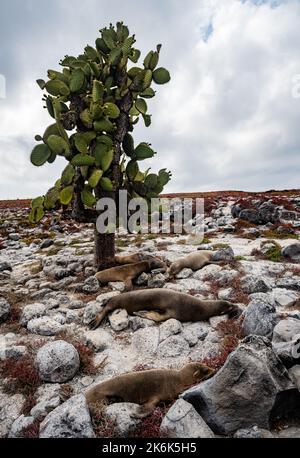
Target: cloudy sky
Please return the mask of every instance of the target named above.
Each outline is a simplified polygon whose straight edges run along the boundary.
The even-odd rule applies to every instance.
[[[58,61],[66,54],[79,54],[87,43],[93,44],[100,28],[120,20],[124,21],[136,35],[138,48],[144,53],[162,43],[161,64],[170,70],[172,79],[168,85],[158,87],[156,98],[149,101],[149,112],[153,114],[153,125],[147,129],[139,124],[135,131],[137,141],[150,141],[159,155],[147,163],[155,170],[166,167],[173,171],[173,178],[166,190],[171,192],[232,189],[257,190],[299,188],[300,153],[300,0],[294,0],[142,0],[35,0],[0,0],[0,199],[32,196],[43,194],[59,176],[64,163],[62,158],[53,164],[37,168],[30,164],[29,155],[35,143],[33,135],[42,133],[51,120],[42,106],[42,93],[34,80],[45,77],[47,70],[58,68]]]

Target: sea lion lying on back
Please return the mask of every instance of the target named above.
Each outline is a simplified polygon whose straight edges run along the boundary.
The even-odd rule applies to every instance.
[[[226,314],[233,315],[238,314],[239,310],[238,306],[225,300],[203,300],[187,294],[174,291],[167,289],[145,289],[123,293],[108,299],[100,313],[89,323],[90,327],[94,329],[98,327],[106,316],[111,312],[117,309],[126,309],[129,314],[136,315],[158,322],[166,321],[172,317],[182,322],[189,322],[204,321],[214,316]]]
[[[163,262],[158,259],[154,258],[152,260],[146,261],[137,262],[132,264],[126,264],[114,267],[101,271],[97,272],[95,275],[98,280],[101,283],[105,284],[111,281],[121,281],[125,283],[125,289],[128,290],[132,289],[132,280],[137,277],[144,272],[149,272],[154,269],[162,269]]]
[[[140,404],[138,411],[134,416],[138,418],[142,418],[150,414],[155,408],[159,402],[173,400],[186,389],[190,386],[210,377],[214,374],[214,370],[200,363],[189,363],[180,370],[162,369],[156,369],[137,372],[126,373],[106,381],[88,390],[85,394],[90,409],[93,413],[93,408],[99,402],[107,402],[117,398],[117,402],[128,402]]]
[[[183,268],[189,268],[193,270],[193,271],[198,270],[209,264],[219,264],[219,261],[214,261],[213,258],[215,252],[211,251],[202,250],[195,252],[188,254],[188,255],[173,262],[170,267],[169,272],[170,277],[172,277],[179,273]]]

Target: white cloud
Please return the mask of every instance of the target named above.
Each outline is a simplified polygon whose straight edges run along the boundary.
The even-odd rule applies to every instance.
[[[60,1],[58,13],[66,18],[65,23],[49,18],[50,40],[46,29],[39,41],[39,30],[35,30],[23,43],[23,49],[18,51],[19,43],[14,43],[22,76],[14,97],[5,101],[0,100],[1,123],[0,128],[0,159],[3,166],[0,170],[1,181],[0,198],[29,196],[44,192],[58,176],[61,163],[36,169],[27,161],[37,133],[42,133],[51,120],[42,108],[41,93],[34,81],[54,65],[68,51],[78,53],[88,42],[92,43],[99,27],[122,18],[128,22],[144,52],[159,42],[163,43],[161,63],[171,70],[172,80],[167,86],[157,87],[157,97],[149,102],[149,109],[153,116],[153,125],[148,129],[137,126],[136,140],[150,140],[158,154],[150,163],[154,169],[166,167],[173,171],[173,180],[168,187],[168,191],[190,191],[220,189],[259,189],[299,187],[300,155],[300,135],[299,130],[300,100],[292,97],[292,77],[300,72],[300,65],[298,45],[300,37],[300,3],[295,0],[287,0],[276,8],[270,8],[270,1],[258,6],[249,0],[243,3],[237,0],[190,0],[187,8],[181,1],[151,2],[110,3],[91,0],[83,4],[79,1],[74,9],[65,1]],[[106,11],[100,22],[96,10]]]

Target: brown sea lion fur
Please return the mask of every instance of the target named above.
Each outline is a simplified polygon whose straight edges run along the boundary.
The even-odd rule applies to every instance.
[[[98,280],[101,283],[105,284],[111,281],[121,281],[125,283],[125,289],[128,290],[132,289],[132,280],[144,272],[149,272],[154,269],[160,268],[162,262],[153,258],[153,260],[136,262],[136,263],[117,266],[101,271],[97,272],[95,275]]]
[[[139,252],[140,253],[135,253],[127,255],[116,255],[115,257],[115,261],[116,263],[121,265],[135,263],[143,261],[154,261],[156,262],[158,267],[155,268],[159,269],[158,268],[164,269],[165,272],[167,270],[167,266],[165,262],[160,258],[159,257],[148,254],[147,253]]]
[[[126,309],[130,315],[137,315],[158,322],[166,321],[172,317],[182,322],[189,322],[204,321],[214,316],[226,314],[234,314],[239,310],[237,305],[224,300],[203,300],[187,294],[167,289],[161,289],[150,289],[140,290],[123,293],[108,300],[101,311],[89,324],[93,329],[97,328],[106,316],[111,312],[117,309]]]
[[[207,265],[212,264],[219,264],[219,261],[215,261],[212,259],[215,252],[211,251],[202,250],[193,252],[184,257],[172,262],[169,270],[169,276],[172,277],[179,273],[183,268],[189,268],[195,271],[200,269]]]
[[[93,406],[96,407],[97,403],[108,402],[114,400],[139,404],[140,406],[137,412],[134,416],[141,418],[150,414],[159,402],[173,400],[186,389],[190,386],[210,377],[214,374],[214,370],[200,363],[189,363],[180,370],[170,369],[155,369],[123,374],[101,383],[90,389],[85,393],[86,398],[91,411],[93,412]]]

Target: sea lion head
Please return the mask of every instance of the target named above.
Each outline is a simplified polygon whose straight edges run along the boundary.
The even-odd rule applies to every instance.
[[[220,305],[221,307],[220,315],[228,315],[230,319],[231,318],[237,318],[242,314],[242,310],[236,304],[226,301],[222,301]]]
[[[169,277],[171,278],[175,276],[177,274],[182,270],[182,268],[179,261],[176,261],[171,264],[171,265],[168,272],[169,273]]]
[[[167,270],[167,266],[165,263],[165,262],[158,258],[153,257],[153,258],[148,260],[149,264],[150,270],[159,269],[160,269],[165,272]]]
[[[215,370],[199,362],[194,362],[188,364],[182,369],[183,375],[190,379],[190,382],[193,384],[200,383],[198,382],[203,381],[211,377],[215,374]]]

